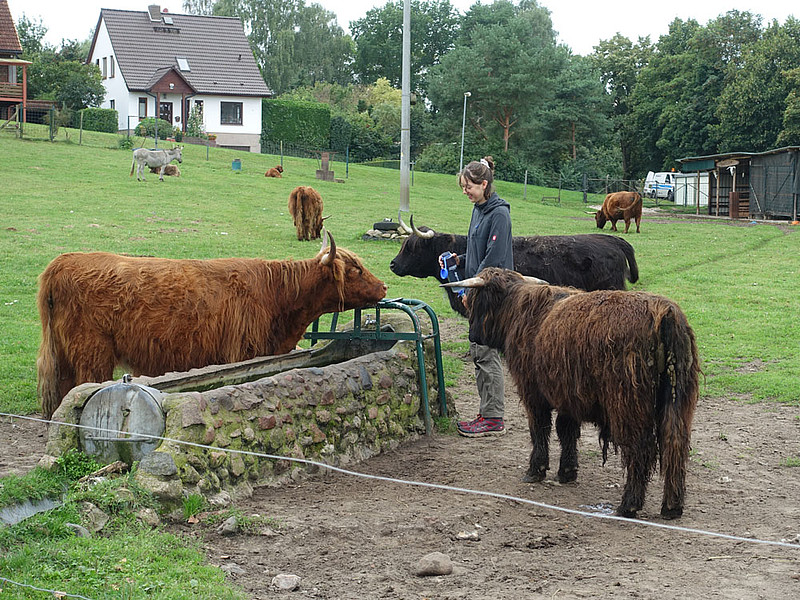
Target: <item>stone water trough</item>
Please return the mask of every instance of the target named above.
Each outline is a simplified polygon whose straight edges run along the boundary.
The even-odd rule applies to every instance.
[[[282,355],[154,377],[124,378],[122,382],[85,383],[70,391],[52,418],[66,425],[50,425],[43,467],[70,448],[79,448],[106,464],[120,459],[131,465],[137,462],[136,478],[166,505],[177,505],[186,495],[196,493],[211,497],[225,491],[234,498],[250,496],[255,486],[275,485],[320,471],[320,467],[304,461],[347,467],[422,435],[426,432],[418,369],[417,346],[415,341],[334,339],[327,343]],[[424,343],[424,362],[432,417],[441,415],[433,341],[428,336]],[[381,330],[414,331],[411,323],[401,313],[379,320]],[[438,322],[431,325],[438,336]],[[452,402],[447,414],[453,414]]]

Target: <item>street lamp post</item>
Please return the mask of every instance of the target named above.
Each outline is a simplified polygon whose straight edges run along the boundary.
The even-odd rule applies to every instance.
[[[465,133],[465,118],[466,114],[467,98],[471,96],[471,92],[468,91],[464,93],[464,100],[462,120],[461,144],[460,159],[459,174],[463,168],[464,137]]]

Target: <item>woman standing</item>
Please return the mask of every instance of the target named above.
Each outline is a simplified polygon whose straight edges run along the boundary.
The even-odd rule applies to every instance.
[[[492,157],[488,156],[478,161],[470,162],[459,174],[459,184],[474,206],[468,234],[466,253],[457,257],[457,265],[463,266],[463,278],[471,278],[487,266],[514,269],[510,212],[510,205],[494,191],[493,180],[494,165]],[[482,344],[476,331],[471,326],[469,335],[471,356],[475,366],[476,380],[480,401],[479,414],[475,419],[458,423],[458,433],[468,437],[505,434],[504,417],[504,370],[498,351]]]

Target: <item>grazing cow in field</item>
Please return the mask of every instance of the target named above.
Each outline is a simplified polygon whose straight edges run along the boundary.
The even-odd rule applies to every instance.
[[[176,147],[168,150],[162,149],[153,150],[142,148],[138,148],[133,151],[133,160],[130,175],[132,176],[135,169],[137,172],[137,180],[145,181],[145,175],[144,170],[145,166],[150,167],[158,167],[160,171],[159,179],[163,182],[164,168],[175,159],[182,164],[182,147]]]
[[[106,253],[67,253],[56,257],[39,277],[38,307],[42,325],[42,339],[37,362],[38,390],[45,418],[50,418],[66,393],[82,382],[101,382],[111,379],[116,365],[125,365],[133,374],[151,376],[214,364],[223,364],[292,351],[310,323],[324,313],[347,310],[377,303],[386,294],[386,285],[370,273],[355,254],[337,247],[331,236],[328,248],[327,239],[316,258],[295,261],[234,258],[187,260],[122,256]]]
[[[625,228],[624,233],[627,233],[632,219],[635,220],[636,228],[636,232],[640,233],[640,225],[642,214],[642,198],[638,192],[615,192],[607,195],[600,210],[595,213],[596,224],[599,229],[603,229],[607,221],[611,221],[611,227],[612,231],[617,231],[616,224],[618,220],[623,219],[625,223]]]
[[[323,202],[320,195],[312,186],[298,186],[289,194],[288,209],[292,217],[297,233],[297,239],[301,241],[319,238],[323,223],[322,213],[323,209]]]
[[[265,177],[281,178],[284,170],[282,166],[278,164],[278,166],[268,169],[266,173],[265,172]]]
[[[600,289],[625,289],[626,279],[632,283],[638,281],[638,268],[633,247],[626,241],[616,236],[604,234],[581,234],[568,236],[515,236],[512,240],[515,270],[524,275],[538,277],[554,284],[573,287],[589,291]],[[439,254],[448,251],[457,254],[466,253],[467,236],[435,232],[425,227],[418,229],[414,226],[412,217],[411,228],[401,225],[413,234],[405,240],[397,256],[391,261],[390,270],[398,276],[435,277],[442,283],[438,261]],[[447,288],[448,297],[452,309],[466,317],[466,311],[457,295]]]
[[[179,168],[175,165],[168,164],[163,167],[163,174],[166,176],[180,176],[180,172]],[[160,173],[161,167],[150,167],[150,173]]]
[[[543,481],[549,465],[549,441],[552,410],[557,410],[556,431],[562,448],[558,476],[561,483],[576,481],[578,468],[577,441],[583,421],[597,425],[605,463],[609,442],[620,450],[626,470],[626,482],[617,514],[633,518],[643,505],[647,484],[659,461],[664,482],[661,513],[664,518],[678,518],[683,511],[692,419],[698,398],[699,360],[694,334],[679,306],[663,296],[643,292],[610,290],[588,292],[530,282],[514,271],[489,267],[463,283],[449,284],[471,288],[466,297],[471,327],[474,323],[482,343],[505,352],[506,361],[526,410],[533,449],[523,482]]]

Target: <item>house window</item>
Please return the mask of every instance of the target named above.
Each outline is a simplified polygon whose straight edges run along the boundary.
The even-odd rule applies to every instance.
[[[146,118],[147,114],[147,98],[140,97],[138,100],[138,115],[140,119]]]
[[[116,100],[112,99],[110,101],[110,109],[114,110],[115,108],[115,101]]]
[[[220,122],[224,125],[242,125],[243,121],[243,103],[239,102],[220,102]]]
[[[203,100],[195,100],[194,104],[197,110],[198,114],[202,116],[203,114]]]
[[[103,57],[102,60],[102,78],[105,79],[107,78],[107,57]]]
[[[182,71],[188,72],[191,70],[187,59],[183,57],[176,57],[176,60],[178,64],[179,70]]]
[[[115,76],[115,61],[113,56],[112,55],[109,59],[110,73],[109,78],[114,78]]]

